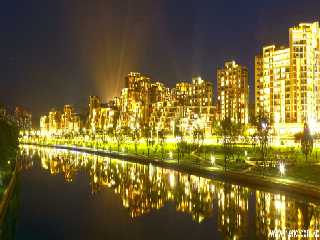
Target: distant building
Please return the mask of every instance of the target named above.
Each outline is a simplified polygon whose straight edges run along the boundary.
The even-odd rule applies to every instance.
[[[56,110],[57,109],[53,109],[47,114],[49,115],[44,115],[40,117],[40,129],[43,134],[60,134],[79,133],[81,129],[81,123],[80,116],[74,112],[74,108],[70,105],[65,105],[61,114],[61,112]]]
[[[53,133],[57,133],[61,128],[61,113],[58,111],[54,109],[52,109],[49,113],[48,119],[49,123],[48,123],[49,128],[49,132]]]
[[[30,130],[32,127],[32,117],[31,113],[30,113],[25,109],[21,107],[16,107],[14,113],[14,118],[16,123],[19,128],[19,129],[24,130]]]
[[[61,116],[61,129],[65,132],[79,132],[80,130],[81,125],[80,118],[74,111],[74,108],[70,105],[65,105],[64,108],[63,113]]]

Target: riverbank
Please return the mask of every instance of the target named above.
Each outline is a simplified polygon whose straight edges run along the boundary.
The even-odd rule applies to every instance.
[[[31,145],[43,147],[57,148],[82,152],[121,159],[132,162],[146,164],[150,164],[186,173],[204,177],[217,179],[246,186],[257,188],[266,189],[273,192],[279,192],[283,191],[292,194],[302,196],[307,196],[319,201],[320,193],[320,188],[315,184],[311,184],[282,177],[262,176],[251,172],[229,171],[224,171],[224,169],[218,166],[204,166],[192,164],[187,164],[183,161],[179,161],[175,159],[161,159],[137,155],[113,151],[104,150],[85,147],[70,146],[64,145],[31,144],[25,144],[27,145]]]

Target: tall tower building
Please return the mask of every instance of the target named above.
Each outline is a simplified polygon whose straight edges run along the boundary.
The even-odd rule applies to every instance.
[[[244,124],[248,123],[248,102],[249,94],[248,75],[248,71],[247,67],[239,65],[234,61],[226,62],[224,68],[218,69],[217,73],[218,89],[218,112],[220,120],[222,120],[226,118],[230,118],[233,122]]]
[[[149,77],[144,76],[139,73],[135,72],[130,72],[126,78],[126,83],[127,89],[125,93],[127,100],[127,106],[125,107],[129,116],[128,123],[127,121],[128,126],[131,126],[139,124],[141,127],[148,124],[151,112],[150,109],[150,97],[151,81]]]
[[[280,47],[278,50],[274,45],[270,45],[263,48],[262,54],[261,58],[260,56],[256,57],[255,68],[255,81],[256,115],[265,116],[269,118],[272,123],[284,123],[286,120],[286,113],[288,110],[285,103],[289,101],[289,97],[285,93],[285,87],[290,79],[290,53],[289,48]]]
[[[320,120],[320,95],[319,91],[320,77],[320,37],[319,23],[303,23],[289,29],[289,48],[282,47],[277,48],[273,45],[263,47],[262,54],[256,57],[255,64],[255,99],[256,115],[264,115],[270,118],[271,123],[278,124],[289,123],[302,124],[306,122],[312,125]]]
[[[319,25],[318,21],[313,23],[303,23],[289,29],[290,64],[291,75],[290,76],[291,80],[287,87],[290,91],[290,110],[288,115],[290,122],[309,122],[310,124],[314,123],[320,119],[319,112],[320,108],[319,101],[319,87],[320,57],[319,53],[320,49],[320,36]]]
[[[98,127],[98,119],[100,114],[101,106],[101,101],[99,97],[97,96],[90,96],[89,99],[89,110],[88,125],[91,130],[95,131]]]

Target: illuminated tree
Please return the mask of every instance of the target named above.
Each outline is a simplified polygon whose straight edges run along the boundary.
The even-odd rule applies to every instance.
[[[117,149],[118,153],[120,151],[120,147],[126,140],[126,135],[127,137],[130,133],[130,128],[126,127],[117,127],[115,131],[114,132],[114,136],[117,142]]]
[[[204,138],[204,129],[201,129],[199,125],[193,127],[193,141],[196,147],[199,148],[201,144],[202,142],[203,144]]]
[[[162,130],[158,131],[158,137],[160,141],[161,151],[161,157],[163,160],[164,152],[164,146],[166,138],[166,133],[164,129],[160,129]]]
[[[227,162],[233,157],[235,145],[238,138],[241,133],[241,129],[243,129],[240,125],[233,122],[232,122],[230,118],[226,118],[221,121],[219,126],[218,126],[216,131],[218,135],[220,135],[223,139],[223,145],[224,159],[225,171],[227,166]]]
[[[152,143],[152,128],[148,126],[146,126],[145,125],[143,134],[146,141],[147,147],[147,152],[149,158],[150,150],[150,146]]]
[[[312,152],[313,148],[313,138],[310,132],[310,130],[307,124],[305,122],[303,133],[301,139],[301,150],[304,155],[305,155],[306,161],[308,160],[308,154],[309,156]]]

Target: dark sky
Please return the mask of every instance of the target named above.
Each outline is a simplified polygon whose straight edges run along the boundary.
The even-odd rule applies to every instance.
[[[256,0],[252,1],[176,0],[89,0],[2,0],[0,8],[0,102],[8,106],[22,105],[34,113],[34,118],[54,107],[61,108],[65,102],[74,104],[78,111],[87,105],[87,99],[90,94],[100,95],[105,101],[114,95],[118,95],[123,85],[125,75],[130,71],[139,71],[172,87],[176,81],[190,81],[194,74],[216,83],[216,69],[223,65],[224,61],[234,59],[240,63],[248,66],[250,74],[249,78],[252,86],[253,80],[254,57],[261,49],[262,45],[271,43],[287,45],[288,39],[288,28],[301,22],[319,21],[320,7],[320,0]]]

